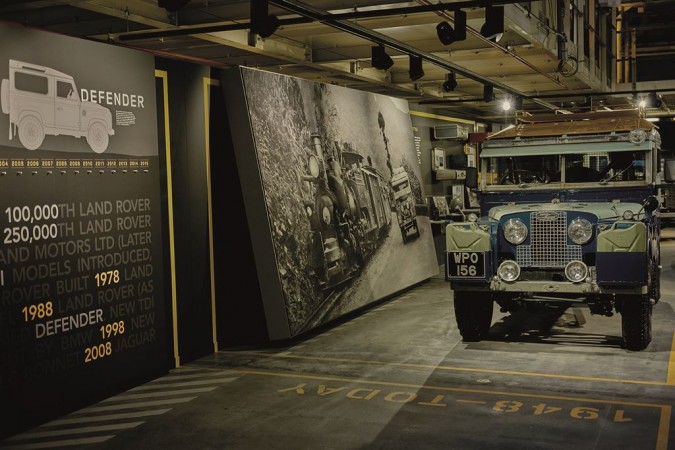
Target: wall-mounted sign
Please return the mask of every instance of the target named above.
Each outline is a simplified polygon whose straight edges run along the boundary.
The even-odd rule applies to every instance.
[[[129,383],[166,367],[163,300],[161,215],[154,68],[154,57],[126,49],[0,24],[0,320],[0,397],[9,417],[0,429],[7,435],[72,408],[81,406]]]

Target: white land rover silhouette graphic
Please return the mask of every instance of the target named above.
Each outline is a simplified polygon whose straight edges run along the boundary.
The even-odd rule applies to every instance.
[[[85,135],[88,144],[95,153],[102,153],[107,149],[110,136],[114,135],[111,112],[106,108],[96,103],[80,100],[73,76],[46,67],[14,60],[9,60],[9,79],[3,79],[0,88],[0,101],[2,112],[9,115],[9,140],[17,135],[22,145],[29,150],[35,150],[40,147],[46,134],[53,135],[69,135],[79,138]]]

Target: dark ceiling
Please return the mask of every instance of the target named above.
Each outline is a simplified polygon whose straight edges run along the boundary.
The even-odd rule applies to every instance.
[[[642,2],[599,0],[593,4],[598,17],[618,16],[625,41],[631,44],[630,54],[620,53],[631,70],[628,77],[595,83],[589,75],[594,69],[576,49],[578,67],[564,66],[555,48],[562,35],[569,49],[575,38],[561,32],[552,16],[559,0],[544,0],[529,2],[445,1],[439,8],[436,1],[320,0],[304,3],[293,0],[269,0],[269,14],[278,16],[282,25],[266,38],[249,34],[251,5],[248,1],[226,0],[192,0],[182,6],[174,0],[161,0],[168,10],[152,0],[5,0],[0,5],[0,19],[74,36],[138,48],[158,54],[221,67],[245,65],[329,83],[401,97],[457,116],[488,120],[505,116],[499,102],[485,100],[484,85],[493,84],[496,100],[522,98],[527,111],[576,110],[632,107],[639,97],[652,93],[647,115],[671,117],[670,105],[675,105],[675,25],[675,0],[657,0]],[[467,15],[467,40],[445,46],[437,39],[436,26],[443,19],[454,23],[455,12],[460,6]],[[485,5],[504,5],[506,19],[503,39],[497,43],[482,37],[479,31],[485,20]],[[382,71],[371,66],[371,47],[378,42],[383,43],[394,65]],[[423,76],[414,81],[410,79],[408,54],[423,58]],[[451,91],[443,90],[443,84],[452,70],[456,75],[458,87]],[[566,0],[564,9],[587,3]],[[601,22],[589,20],[592,28]],[[583,13],[579,8],[576,14],[582,20]],[[257,5],[268,3],[252,0]]]

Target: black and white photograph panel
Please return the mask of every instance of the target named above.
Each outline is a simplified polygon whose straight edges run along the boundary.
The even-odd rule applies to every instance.
[[[414,147],[413,132],[407,102],[401,99],[308,81],[257,70],[243,69],[243,79],[278,271],[281,282],[291,335],[296,335],[401,290],[436,274],[438,270],[428,216],[417,214],[416,205],[424,204],[419,159]]]

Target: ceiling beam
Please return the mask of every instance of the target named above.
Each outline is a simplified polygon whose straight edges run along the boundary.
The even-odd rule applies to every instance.
[[[322,12],[312,17],[306,16],[282,18],[279,21],[279,26],[284,26],[318,22],[326,22],[340,20],[358,20],[370,18],[376,18],[400,15],[405,15],[443,11],[454,11],[465,8],[483,8],[490,5],[494,6],[521,3],[516,0],[497,0],[493,1],[481,0],[473,0],[471,1],[462,1],[451,3],[438,3],[434,4],[380,9],[363,9],[351,12],[335,13]],[[190,26],[176,27],[169,30],[152,30],[117,34],[117,39],[123,42],[128,41],[152,38],[178,36],[221,31],[230,31],[250,28],[250,21],[244,21],[237,23],[215,23]],[[284,7],[272,1],[269,2],[283,8]]]
[[[523,92],[517,91],[502,83],[485,77],[430,53],[424,52],[403,42],[346,20],[326,19],[327,13],[302,3],[290,0],[270,0],[270,3],[293,13],[321,21],[335,28],[378,44],[384,45],[405,54],[418,57],[429,63],[484,84],[489,84],[506,93],[516,96],[523,96]],[[556,110],[555,106],[541,100],[532,100],[541,105]]]

